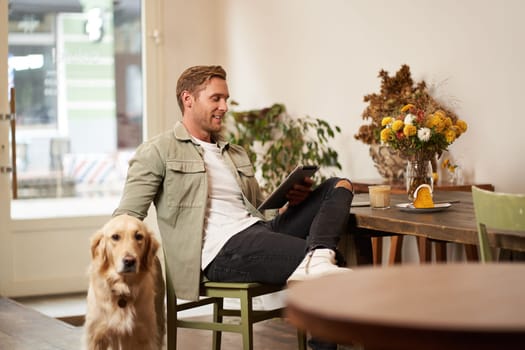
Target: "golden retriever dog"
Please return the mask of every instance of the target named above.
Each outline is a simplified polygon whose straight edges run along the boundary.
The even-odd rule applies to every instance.
[[[89,350],[157,350],[162,348],[165,330],[164,317],[164,284],[159,260],[156,256],[159,243],[141,220],[128,215],[121,215],[113,218],[91,237],[91,253],[92,259],[89,269],[89,286],[87,298],[87,308],[84,337],[84,347]]]

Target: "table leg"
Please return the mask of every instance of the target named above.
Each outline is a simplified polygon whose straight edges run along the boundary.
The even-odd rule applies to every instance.
[[[403,238],[402,234],[397,236],[391,236],[390,247],[389,261],[389,265],[392,265],[397,263],[401,263],[402,254],[402,248]]]
[[[433,241],[435,249],[436,262],[446,262],[447,260],[447,249],[446,242],[442,241]]]
[[[383,237],[373,237],[371,238],[372,244],[373,260],[373,264],[374,266],[378,266],[382,265],[382,257]]]
[[[479,260],[478,249],[477,245],[466,244],[464,245],[465,249],[465,250],[467,261],[472,262],[478,262]]]
[[[420,263],[427,263],[431,261],[431,244],[427,237],[417,237],[417,242],[420,260]]]

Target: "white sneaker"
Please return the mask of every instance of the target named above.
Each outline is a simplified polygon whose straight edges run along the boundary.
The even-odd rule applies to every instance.
[[[335,252],[330,249],[316,249],[309,252],[294,272],[290,276],[287,280],[288,283],[296,281],[301,281],[310,279],[330,274],[351,271],[349,268],[343,268],[336,265]]]

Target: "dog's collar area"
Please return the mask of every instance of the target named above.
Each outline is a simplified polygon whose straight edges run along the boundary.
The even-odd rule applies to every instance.
[[[118,299],[117,303],[120,308],[122,308],[126,307],[127,303],[127,300],[124,298],[122,297]]]

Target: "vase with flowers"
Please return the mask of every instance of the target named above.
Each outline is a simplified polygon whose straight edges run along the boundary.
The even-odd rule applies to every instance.
[[[370,146],[370,154],[380,175],[391,183],[402,183],[407,181],[407,175],[411,177],[415,174],[424,174],[429,184],[437,173],[437,159],[450,143],[445,141],[452,138],[452,131],[447,131],[445,137],[445,130],[460,130],[456,125],[458,121],[457,115],[443,103],[434,98],[436,85],[428,86],[424,80],[415,83],[411,75],[410,67],[405,64],[393,76],[383,69],[378,73],[381,81],[380,92],[364,95],[364,102],[368,103],[361,116],[365,122],[354,136],[358,140]],[[415,126],[416,135],[404,136],[405,118],[410,114],[406,123]],[[434,115],[433,123],[443,119],[442,124],[428,127],[424,123]],[[393,140],[383,141],[380,136],[394,136]],[[387,135],[386,129],[393,131],[392,126],[397,130],[391,135]],[[423,139],[428,141],[416,141],[418,131]],[[414,128],[408,126],[407,133],[414,133]],[[464,122],[458,123],[467,130]],[[428,129],[419,131],[423,126]],[[431,166],[427,165],[430,160]]]
[[[381,122],[380,142],[396,150],[408,160],[406,178],[406,183],[409,200],[413,200],[413,193],[418,186],[425,183],[433,186],[431,161],[444,151],[459,137],[467,130],[467,122],[447,114],[444,110],[415,103],[404,104],[394,115],[384,117]]]

